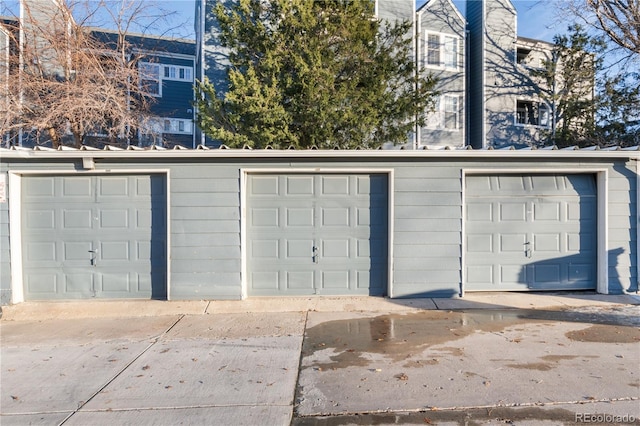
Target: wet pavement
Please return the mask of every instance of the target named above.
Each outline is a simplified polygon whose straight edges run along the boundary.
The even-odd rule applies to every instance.
[[[309,317],[303,347],[297,392],[295,425],[388,424],[486,424],[492,419],[500,424],[511,422],[549,421],[570,425],[582,411],[592,410],[597,407],[610,415],[628,416],[637,422],[640,417],[640,312],[637,307],[601,308],[586,307],[575,310],[510,310],[430,311],[400,315],[348,315],[332,320],[320,313]]]
[[[176,314],[131,318],[101,318],[0,321],[0,421],[1,425],[47,424],[109,425],[113,424],[322,425],[381,425],[402,424],[475,425],[640,424],[640,306],[622,303],[527,309],[496,308],[455,310],[411,309],[397,312],[329,311]]]

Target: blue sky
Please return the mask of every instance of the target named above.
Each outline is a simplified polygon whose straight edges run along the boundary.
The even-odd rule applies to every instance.
[[[566,32],[566,22],[561,25],[555,15],[554,0],[511,0],[518,12],[518,35],[531,38],[552,41],[554,35]],[[176,15],[171,17],[169,27],[171,27],[170,35],[181,37],[193,37],[193,17],[195,6],[195,0],[155,0],[162,8],[168,11],[175,11]],[[0,0],[0,15],[9,13],[16,10],[17,0]],[[453,0],[453,2],[464,15],[464,0]],[[418,7],[427,0],[417,0]]]

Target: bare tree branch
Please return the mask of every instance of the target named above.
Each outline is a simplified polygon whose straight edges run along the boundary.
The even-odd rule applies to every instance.
[[[149,120],[149,106],[153,98],[141,81],[139,62],[142,54],[135,52],[129,41],[129,32],[143,14],[148,17],[148,6],[143,0],[125,0],[118,3],[120,9],[108,8],[105,0],[96,3],[86,0],[53,8],[47,3],[26,1],[24,5],[22,21],[4,24],[13,51],[9,57],[8,72],[1,73],[0,88],[5,101],[0,107],[0,133],[21,129],[39,138],[44,134],[56,147],[69,140],[77,147],[88,142],[87,138],[99,136],[111,143],[129,143],[143,123]],[[107,32],[90,28],[86,24],[95,21],[99,15],[112,17],[116,30]],[[83,8],[80,12],[74,11],[72,7]],[[160,15],[151,15],[160,20]]]
[[[640,1],[636,0],[586,0],[587,6],[593,10],[597,19],[600,29],[606,33],[614,43],[637,54],[640,54]]]

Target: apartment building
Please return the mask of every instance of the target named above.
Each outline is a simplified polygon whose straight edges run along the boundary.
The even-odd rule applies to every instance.
[[[135,62],[139,76],[138,84],[145,87],[149,108],[137,121],[129,136],[118,140],[119,145],[149,146],[154,145],[168,147],[179,145],[187,147],[195,147],[194,117],[195,41],[138,34],[126,34],[125,41],[127,60]],[[17,80],[20,73],[32,72],[30,66],[46,71],[50,78],[67,79],[60,64],[60,52],[54,53],[42,33],[41,28],[59,27],[61,35],[69,28],[73,18],[64,5],[57,0],[21,0],[18,16],[0,18],[0,90],[4,90],[3,103],[9,105],[9,96],[13,96],[14,100],[22,97],[23,91],[9,90],[10,81]],[[0,103],[0,132],[3,146],[51,146],[52,140],[45,134],[22,127],[9,129],[8,120],[16,120],[15,114],[8,114],[4,106]],[[110,55],[118,46],[119,32],[101,28],[82,27],[101,47],[103,55]],[[101,128],[87,134],[84,143],[95,146],[114,143]],[[73,138],[69,132],[61,137],[66,144]],[[17,108],[20,102],[14,102],[14,113]]]
[[[437,147],[457,147],[469,145],[475,148],[509,146],[533,146],[543,144],[551,131],[552,121],[552,106],[541,101],[540,88],[530,72],[532,68],[540,67],[545,59],[550,59],[552,44],[517,36],[517,11],[510,0],[483,0],[467,1],[465,15],[449,0],[429,0],[416,10],[416,2],[412,0],[375,0],[376,18],[384,20],[408,20],[413,23],[414,53],[419,68],[438,77],[438,97],[433,111],[425,111],[426,124],[416,129],[407,142],[408,148]],[[224,92],[228,53],[217,42],[218,30],[211,9],[216,2],[209,0],[197,0],[196,5],[196,74],[199,79],[205,76]],[[200,135],[196,138],[205,143],[204,135]]]

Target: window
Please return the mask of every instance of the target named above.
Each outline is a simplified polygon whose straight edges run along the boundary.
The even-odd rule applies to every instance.
[[[460,97],[456,95],[443,95],[437,100],[435,110],[428,115],[427,119],[426,128],[454,131],[460,130]]]
[[[450,36],[444,36],[444,65],[446,68],[450,68],[457,69],[458,47],[458,42],[457,38]]]
[[[190,120],[185,119],[165,118],[164,120],[163,133],[180,134],[192,134],[192,124]]]
[[[193,82],[193,71],[192,67],[186,67],[170,65],[166,65],[144,62],[139,63],[140,81],[140,88],[151,96],[162,97],[162,80],[169,80],[189,82]]]
[[[160,65],[151,63],[141,62],[139,65],[140,82],[140,86],[143,91],[152,96],[161,96],[160,67]]]
[[[525,64],[527,59],[527,57],[531,51],[531,49],[523,48],[518,46],[517,51],[517,63],[520,64]]]
[[[164,70],[163,75],[163,79],[192,82],[192,67],[185,67],[170,65],[164,65]]]
[[[435,33],[426,33],[425,45],[426,65],[432,67],[436,67],[450,69],[458,69],[458,61],[459,41],[458,37],[454,36]]]
[[[457,96],[444,95],[444,128],[451,130],[458,130],[458,114],[459,116],[458,100],[459,100]]]
[[[549,126],[550,116],[549,108],[543,103],[534,101],[518,100],[516,108],[516,124],[531,125],[547,127]]]
[[[440,37],[437,35],[429,34],[427,40],[427,64],[429,65],[440,66]]]

